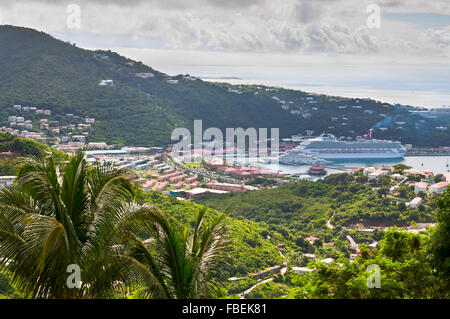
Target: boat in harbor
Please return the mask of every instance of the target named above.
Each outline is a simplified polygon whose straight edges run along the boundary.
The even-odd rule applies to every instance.
[[[307,173],[310,175],[319,176],[326,175],[327,173],[326,169],[322,166],[318,165],[319,166],[312,166],[308,169]]]
[[[366,138],[353,141],[341,141],[331,134],[323,134],[319,137],[310,139],[301,143],[296,149],[297,153],[327,160],[344,160],[367,159],[393,159],[402,158],[405,156],[406,152],[405,148],[398,141],[380,140],[372,139],[372,135],[373,129],[371,129],[365,137]]]

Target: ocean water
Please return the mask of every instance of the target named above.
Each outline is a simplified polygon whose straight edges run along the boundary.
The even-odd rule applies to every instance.
[[[370,167],[372,166],[380,168],[383,166],[390,166],[396,164],[402,163],[412,167],[412,168],[420,170],[430,170],[437,174],[450,173],[450,156],[408,156],[403,159],[393,160],[362,160],[356,161],[334,162],[328,165],[335,167],[339,167],[339,169],[330,168],[325,165],[328,174],[339,173],[351,168]],[[310,166],[308,165],[289,165],[278,163],[265,164],[260,162],[255,158],[236,158],[236,163],[241,163],[246,162],[253,166],[256,166],[260,168],[283,174],[302,174],[306,173]],[[315,176],[310,179],[317,179]]]
[[[119,47],[112,50],[134,59],[140,61],[170,75],[187,74],[203,78],[210,81],[228,82],[234,84],[260,84],[277,86],[311,92],[345,97],[362,98],[371,98],[379,101],[425,107],[439,107],[450,105],[450,65],[447,60],[442,59],[432,60],[419,58],[405,57],[398,59],[365,56],[361,58],[346,56],[286,54],[218,52],[189,50],[163,50]]]

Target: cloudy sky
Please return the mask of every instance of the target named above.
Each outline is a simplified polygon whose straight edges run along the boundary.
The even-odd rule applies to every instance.
[[[281,1],[269,0],[84,0],[59,1],[55,0],[1,0],[0,5],[0,24],[10,24],[30,27],[47,32],[58,38],[71,41],[84,48],[109,48],[170,73],[186,73],[205,76],[237,76],[245,80],[271,81],[281,85],[295,84],[299,87],[310,86],[323,87],[340,86],[353,87],[355,82],[369,90],[393,90],[410,92],[423,91],[438,91],[443,93],[438,103],[450,104],[449,86],[450,36],[450,0],[444,0],[285,0]],[[79,8],[80,19],[77,25],[77,8]],[[380,19],[377,25],[377,6]]]

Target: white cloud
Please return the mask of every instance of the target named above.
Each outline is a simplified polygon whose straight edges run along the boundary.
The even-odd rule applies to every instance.
[[[56,34],[75,33],[78,39],[88,39],[94,35],[105,35],[121,42],[109,46],[129,46],[131,42],[139,42],[141,46],[152,48],[157,42],[158,48],[204,50],[239,52],[304,53],[315,53],[357,55],[395,55],[423,56],[424,51],[432,57],[449,57],[449,28],[431,29],[419,32],[416,25],[403,22],[382,21],[381,29],[369,29],[365,24],[368,15],[365,9],[373,0],[360,1],[328,0],[312,1],[300,0],[288,0],[280,2],[261,0],[232,1],[204,0],[182,1],[178,0],[152,1],[137,0],[127,1],[73,0],[82,8],[82,19],[81,30],[69,30],[66,26],[66,5],[56,0],[32,1],[1,1],[0,6],[0,22],[31,27]],[[431,1],[419,0],[385,0],[379,2],[383,13],[406,13],[410,12],[450,14],[450,3],[446,0]]]

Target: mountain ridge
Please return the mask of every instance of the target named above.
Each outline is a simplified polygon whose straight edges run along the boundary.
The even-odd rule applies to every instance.
[[[380,114],[404,116],[407,112],[386,103],[370,100],[364,100],[364,107],[373,110],[374,115],[365,114],[362,110],[341,111],[336,108],[341,104],[352,105],[357,103],[358,99],[344,98],[310,94],[306,92],[253,85],[235,86],[224,83],[211,83],[185,75],[169,76],[139,62],[129,59],[111,51],[101,50],[86,50],[54,38],[46,33],[27,28],[0,25],[0,87],[2,91],[0,98],[0,115],[4,125],[9,114],[7,108],[14,104],[45,107],[62,116],[68,112],[96,118],[97,122],[89,135],[89,141],[104,141],[110,143],[144,146],[164,145],[170,142],[170,133],[176,127],[192,128],[194,119],[203,119],[203,127],[217,127],[223,131],[229,127],[280,128],[280,138],[314,129],[316,133],[327,131],[336,135],[354,136],[361,135],[384,119]],[[376,137],[398,138],[407,143],[419,138],[413,128],[406,134],[393,130],[386,133],[378,132]],[[112,87],[99,86],[99,82],[111,78],[115,83]],[[143,72],[152,73],[154,77],[142,78],[135,75]],[[287,106],[286,110],[281,108],[284,99]],[[333,116],[339,117],[339,123],[334,122]],[[312,96],[315,101],[307,101]]]

